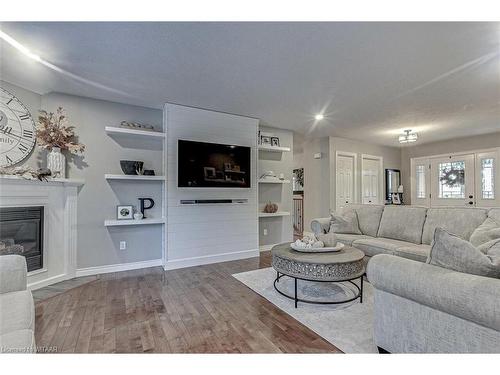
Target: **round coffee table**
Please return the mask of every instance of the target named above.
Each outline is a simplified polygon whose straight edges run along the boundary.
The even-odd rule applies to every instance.
[[[350,302],[359,298],[362,304],[363,292],[363,276],[365,273],[365,265],[363,261],[365,254],[361,251],[350,246],[346,246],[341,250],[337,252],[319,253],[305,253],[296,251],[291,248],[289,243],[285,243],[274,246],[271,251],[272,253],[272,266],[277,271],[277,276],[274,282],[274,287],[278,293],[286,297],[295,301],[295,308],[299,302],[322,304],[338,304]],[[357,288],[357,292],[354,297],[338,301],[315,301],[298,298],[297,291],[297,280],[340,283],[349,282]],[[294,296],[289,295],[280,290],[277,286],[280,280],[284,275],[294,279]],[[353,282],[357,279],[360,279],[359,285]]]

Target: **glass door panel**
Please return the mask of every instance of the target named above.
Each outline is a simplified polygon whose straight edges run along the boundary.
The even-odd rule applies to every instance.
[[[431,206],[475,206],[474,187],[474,181],[475,177],[474,168],[474,154],[456,156],[444,158],[431,159]]]
[[[477,205],[479,207],[491,207],[500,205],[500,198],[498,194],[500,184],[500,180],[498,170],[498,151],[491,152],[479,153],[476,156],[476,183]]]

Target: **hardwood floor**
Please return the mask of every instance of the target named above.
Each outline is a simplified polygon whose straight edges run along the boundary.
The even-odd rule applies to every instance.
[[[96,280],[36,303],[36,346],[57,347],[57,352],[94,353],[136,353],[149,352],[172,353],[286,353],[339,352],[341,351],[232,277],[231,274],[270,266],[270,252],[255,258],[163,272],[161,267],[102,275]]]

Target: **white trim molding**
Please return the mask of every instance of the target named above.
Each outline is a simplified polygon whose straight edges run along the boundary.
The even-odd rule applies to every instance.
[[[76,277],[88,276],[108,273],[119,272],[138,269],[162,266],[162,259],[156,259],[152,260],[118,264],[81,268],[76,270]]]
[[[229,261],[249,258],[256,257],[260,256],[260,249],[253,249],[237,252],[223,253],[212,255],[179,259],[171,260],[167,260],[167,261],[164,267],[165,270],[170,270],[189,267],[210,264]]]

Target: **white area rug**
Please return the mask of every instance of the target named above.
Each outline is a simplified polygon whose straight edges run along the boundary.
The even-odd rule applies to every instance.
[[[373,341],[373,288],[365,279],[364,284],[363,303],[360,304],[359,299],[345,304],[337,305],[320,305],[303,303],[299,302],[298,307],[294,309],[294,302],[281,295],[274,289],[273,283],[277,273],[271,268],[262,269],[231,275],[259,294],[341,350],[346,353],[377,353],[377,349]],[[327,298],[331,300],[344,299],[353,292],[348,289],[340,287],[337,283],[315,283],[298,280],[299,298],[313,299],[320,298]],[[293,295],[293,279],[284,276],[279,282],[279,287],[289,295]]]

